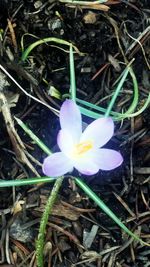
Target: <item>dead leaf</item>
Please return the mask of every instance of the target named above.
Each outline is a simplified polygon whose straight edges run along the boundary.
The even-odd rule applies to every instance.
[[[55,216],[58,216],[63,217],[67,219],[72,221],[76,221],[79,217],[80,216],[80,212],[74,210],[69,207],[67,207],[60,202],[60,203],[57,202],[53,207],[52,212],[51,214]],[[35,208],[34,210],[37,211],[43,212],[45,208],[46,202],[47,204],[47,199],[48,197],[43,195],[42,194],[41,199],[40,207]]]
[[[5,87],[10,86],[10,85],[6,78],[6,75],[4,74],[0,71],[0,88],[2,91]]]
[[[22,205],[26,202],[22,200],[18,200],[20,201],[16,201],[14,204],[13,209],[12,207],[11,211],[13,214],[14,215],[21,211],[22,211]]]
[[[8,106],[10,108],[15,107],[17,103],[19,98],[19,94],[18,93],[14,94],[16,93],[12,94],[13,93],[6,93],[5,96],[7,100]],[[1,108],[2,103],[0,103],[0,113],[2,111]]]
[[[88,5],[80,5],[80,8],[83,9],[88,9],[97,10],[108,11],[110,8],[107,6],[103,4],[97,4],[93,5],[92,4]],[[66,4],[67,7],[73,8],[77,7],[75,5],[68,3],[70,4]]]
[[[109,53],[108,58],[108,59],[111,64],[117,72],[120,72],[121,70],[121,68],[117,59],[111,55]]]
[[[85,24],[94,24],[97,20],[97,15],[93,12],[89,11],[88,14],[87,12],[83,18]]]

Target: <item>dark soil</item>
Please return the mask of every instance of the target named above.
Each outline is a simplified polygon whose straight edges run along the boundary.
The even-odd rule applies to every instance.
[[[103,107],[107,107],[114,89],[114,83],[125,68],[125,57],[128,61],[135,58],[132,66],[138,82],[139,90],[139,105],[137,110],[143,105],[149,92],[150,84],[149,70],[150,66],[150,0],[128,0],[108,1],[109,11],[105,12],[90,6],[68,5],[60,1],[38,1],[0,0],[0,63],[25,90],[26,94],[2,71],[0,71],[0,122],[0,180],[7,180],[23,179],[42,175],[41,164],[46,155],[40,150],[14,121],[14,126],[23,143],[30,166],[18,155],[18,148],[12,136],[12,129],[2,110],[2,95],[6,98],[8,108],[13,123],[14,116],[23,120],[35,134],[45,142],[53,151],[57,151],[56,138],[59,127],[58,117],[50,109],[34,100],[27,93],[31,95],[52,107],[59,110],[63,100],[55,98],[50,92],[50,88],[56,88],[61,96],[69,93],[70,84],[68,47],[54,43],[40,45],[33,49],[25,62],[21,61],[22,52],[20,40],[24,37],[23,43],[25,48],[38,39],[49,37],[56,37],[73,43],[85,55],[75,54],[75,62],[77,93],[77,97]],[[70,179],[66,178],[52,215],[47,226],[45,256],[45,266],[52,267],[86,266],[109,267],[150,267],[150,249],[132,240],[87,197]],[[150,208],[149,204],[150,146],[150,128],[149,107],[137,117],[127,119],[122,122],[116,123],[115,135],[108,146],[121,151],[124,159],[122,166],[111,172],[100,172],[95,176],[89,178],[81,176],[86,182],[127,226],[131,231],[135,231],[144,241],[150,243]],[[37,238],[40,219],[52,185],[43,184],[39,186],[33,186],[0,188],[0,266],[35,267],[35,242]],[[117,104],[113,107],[114,111],[122,112],[128,108],[132,100],[133,86],[130,76],[124,85],[122,94],[117,98]],[[90,245],[85,240],[89,233],[93,233],[93,225],[98,230]],[[84,122],[89,123],[91,119],[83,117]],[[72,175],[80,175],[76,172]],[[138,43],[134,40],[138,38]],[[120,41],[121,51],[118,41]]]

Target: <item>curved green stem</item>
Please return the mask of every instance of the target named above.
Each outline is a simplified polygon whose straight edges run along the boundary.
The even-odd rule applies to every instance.
[[[60,44],[70,46],[68,47],[72,46],[77,53],[81,55],[83,55],[83,53],[82,53],[78,50],[76,46],[75,46],[71,43],[62,39],[57,38],[53,37],[46,37],[48,38],[41,39],[35,42],[28,46],[28,47],[23,53],[21,59],[23,61],[25,61],[32,50],[39,45],[50,42],[54,42]]]

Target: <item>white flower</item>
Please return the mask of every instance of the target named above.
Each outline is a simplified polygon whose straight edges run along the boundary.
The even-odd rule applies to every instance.
[[[57,139],[57,143],[61,151],[53,154],[45,158],[43,165],[43,171],[47,176],[51,176],[55,177],[63,175],[68,172],[70,172],[75,168],[81,173],[87,175],[91,175],[96,174],[100,170],[111,170],[119,166],[124,161],[120,153],[114,150],[104,148],[100,148],[103,146],[112,138],[114,131],[114,124],[112,118],[100,118],[90,123],[82,134],[82,125],[81,114],[77,105],[71,100],[66,100],[61,107],[60,112],[60,121],[61,129],[58,134]]]

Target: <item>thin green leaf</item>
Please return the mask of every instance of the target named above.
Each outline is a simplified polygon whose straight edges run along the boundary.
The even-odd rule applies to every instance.
[[[146,108],[147,108],[150,103],[150,94],[149,94],[142,108],[140,108],[137,112],[129,114],[128,117],[128,118],[138,116],[142,113],[143,113]]]
[[[104,115],[105,111],[106,113],[106,108],[100,107],[89,102],[82,100],[78,98],[76,98],[77,103],[79,103],[88,107],[92,109],[94,109],[102,113],[103,114],[95,113],[98,115]],[[110,112],[111,116],[115,116],[114,117],[122,114],[117,112],[112,111]]]
[[[54,178],[45,176],[46,177],[41,177],[29,178],[28,180],[28,178],[20,180],[0,180],[0,186],[1,188],[5,187],[20,186],[30,185],[34,184],[43,183],[47,183],[51,182],[50,183],[56,180],[58,178]]]
[[[124,117],[128,117],[128,114],[130,114],[135,111],[136,108],[138,104],[139,96],[138,85],[137,80],[132,68],[130,67],[129,66],[129,70],[133,83],[133,89],[134,91],[133,96],[133,100],[128,110],[124,113]]]
[[[80,106],[79,107],[79,108],[82,114],[88,117],[95,119],[97,119],[101,117],[105,117],[104,116],[103,114],[100,114],[96,112],[89,110]]]
[[[46,154],[51,155],[52,153],[50,149],[34,134],[27,126],[28,125],[26,125],[18,118],[14,117],[17,122],[25,132],[29,135],[31,139],[35,141],[35,142]]]
[[[70,47],[70,90],[71,98],[75,103],[76,101],[76,85],[75,74],[74,59],[73,50],[71,45]]]
[[[121,90],[127,76],[129,71],[129,68],[127,68],[124,73],[124,74],[115,90],[115,91],[111,100],[109,104],[105,113],[105,117],[108,117],[113,107],[117,97],[118,97],[119,94]]]

